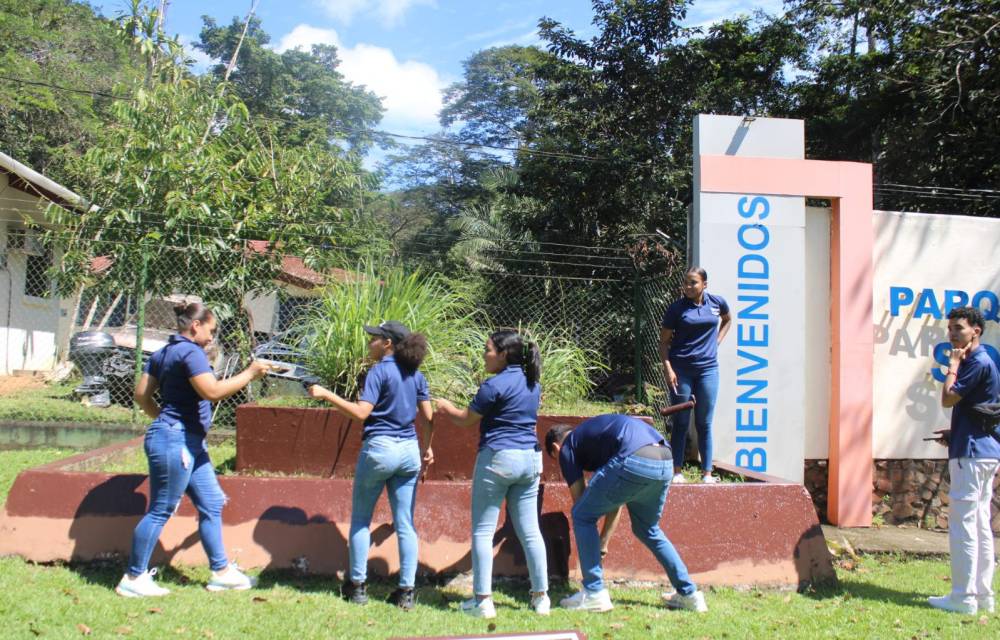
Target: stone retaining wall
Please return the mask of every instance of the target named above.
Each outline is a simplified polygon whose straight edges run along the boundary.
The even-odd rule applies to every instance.
[[[872,512],[876,519],[880,517],[887,524],[913,524],[925,528],[948,528],[948,491],[950,486],[947,460],[936,459],[922,460],[909,459],[905,460],[876,460],[873,469]],[[827,460],[805,460],[804,484],[811,496],[821,521],[826,522],[828,470]],[[992,527],[994,532],[1000,533],[1000,474],[994,480],[994,490],[992,514]]]

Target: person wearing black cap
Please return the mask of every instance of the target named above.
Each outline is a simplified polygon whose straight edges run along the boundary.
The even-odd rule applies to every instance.
[[[427,342],[423,335],[411,332],[400,322],[388,321],[375,326],[365,326],[365,331],[371,336],[368,345],[370,359],[376,363],[368,372],[358,402],[352,402],[319,385],[309,386],[311,397],[328,401],[341,415],[364,422],[363,443],[358,459],[354,477],[349,545],[350,571],[343,584],[342,595],[355,604],[367,603],[366,583],[371,521],[376,503],[383,489],[387,490],[399,547],[400,565],[399,588],[390,595],[389,601],[404,609],[413,608],[415,601],[414,590],[418,551],[418,543],[413,521],[416,488],[422,465],[433,464],[432,442],[433,414],[427,381],[418,369],[426,354]],[[416,433],[415,420],[418,409],[425,419],[422,450]]]

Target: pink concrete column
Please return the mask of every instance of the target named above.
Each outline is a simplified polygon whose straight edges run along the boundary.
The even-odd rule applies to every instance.
[[[833,202],[833,220],[831,226],[831,375],[829,439],[828,520],[838,526],[870,526],[872,481],[873,334],[872,329],[873,282],[872,173],[870,164],[808,160],[725,156],[701,156],[701,191],[706,192],[817,197],[831,198]]]

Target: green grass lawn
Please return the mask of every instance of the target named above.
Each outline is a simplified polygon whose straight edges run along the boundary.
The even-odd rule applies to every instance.
[[[801,593],[723,589],[708,589],[709,614],[668,611],[659,605],[659,588],[612,588],[615,610],[605,614],[588,614],[554,610],[551,618],[540,618],[528,610],[526,584],[502,582],[495,593],[499,617],[494,621],[468,619],[455,610],[456,603],[467,594],[430,585],[420,586],[418,608],[407,614],[380,601],[393,587],[387,580],[371,585],[372,602],[363,608],[350,605],[335,596],[336,581],[329,577],[306,577],[287,571],[264,571],[259,588],[250,592],[211,594],[202,588],[209,574],[205,568],[166,568],[161,583],[173,591],[165,598],[136,601],[118,597],[112,590],[124,567],[118,562],[78,565],[35,565],[16,558],[0,558],[0,638],[76,638],[80,637],[191,638],[384,638],[394,636],[477,634],[578,628],[593,639],[811,638],[987,638],[1000,636],[1000,618],[996,615],[967,617],[939,612],[924,605],[925,596],[945,593],[949,587],[947,561],[882,556],[866,558],[838,570],[839,584]],[[17,471],[70,453],[64,450],[0,452],[0,482],[5,493]],[[553,598],[565,596],[572,585],[553,585]]]
[[[132,409],[115,404],[105,408],[92,407],[81,404],[73,395],[74,382],[61,384],[49,385],[42,388],[25,389],[0,398],[0,421],[26,421],[98,423],[129,424],[132,418]],[[140,412],[138,419],[140,423],[147,424],[150,420]]]
[[[539,413],[547,415],[588,416],[610,413],[621,413],[632,414],[653,411],[648,406],[583,399],[572,401],[551,401],[543,399]],[[256,403],[262,406],[281,407],[298,407],[325,408],[329,405],[321,401],[314,400],[305,396],[277,395],[259,399]]]
[[[139,446],[117,457],[107,460],[94,470],[113,473],[139,473],[144,474],[148,472],[148,463],[143,448]],[[235,473],[236,446],[235,439],[227,439],[223,441],[209,445],[210,458],[219,474],[230,475]]]

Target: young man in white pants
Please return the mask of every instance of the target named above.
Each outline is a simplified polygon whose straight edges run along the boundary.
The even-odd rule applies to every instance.
[[[949,595],[929,598],[929,605],[943,610],[967,614],[995,612],[995,603],[992,585],[995,563],[994,546],[990,515],[993,479],[1000,464],[1000,443],[987,432],[972,407],[977,404],[997,402],[1000,397],[1000,376],[996,365],[980,341],[985,322],[982,314],[976,307],[954,308],[948,315],[949,339],[952,347],[949,365],[942,392],[942,407],[952,408],[951,429],[938,431],[941,443],[948,446],[950,479],[949,528],[952,591]]]

